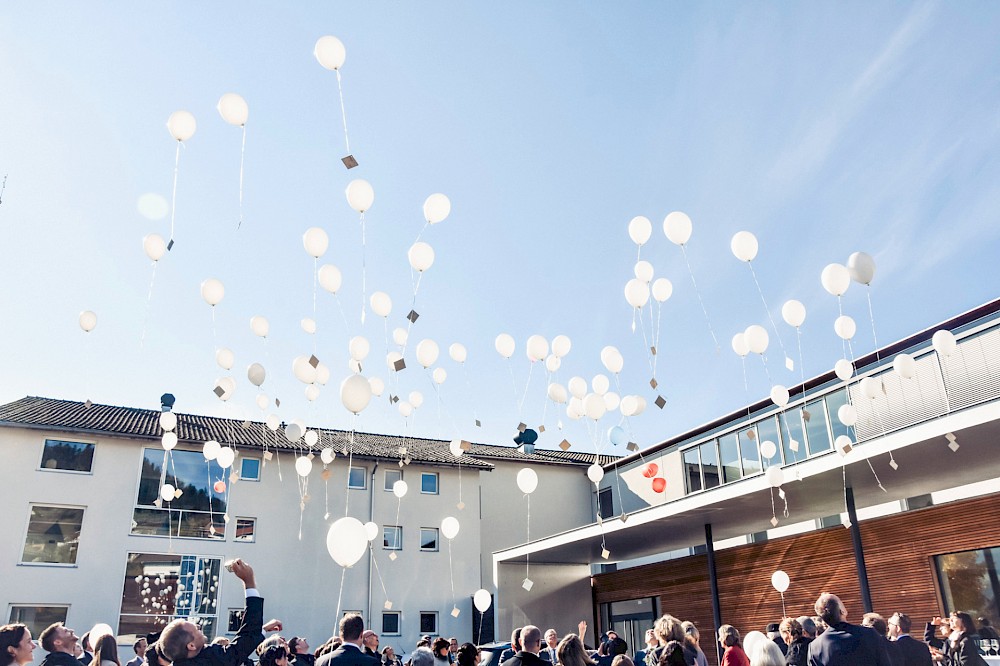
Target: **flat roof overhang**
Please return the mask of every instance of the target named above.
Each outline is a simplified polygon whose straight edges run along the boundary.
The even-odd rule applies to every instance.
[[[783,517],[784,503],[775,488],[773,494],[774,509],[782,526],[845,512],[844,479],[852,487],[858,509],[1000,477],[1000,401],[994,401],[930,420],[863,443],[845,457],[834,451],[783,468],[789,516]],[[624,522],[620,516],[493,553],[494,569],[500,564],[525,563],[576,564],[608,563],[645,557],[705,544],[705,524],[712,524],[713,540],[718,541],[772,529],[772,489],[762,474],[630,513]],[[953,431],[960,449],[952,453],[944,436]],[[888,464],[890,450],[899,466],[895,471]],[[604,543],[612,554],[608,560],[601,558]],[[874,466],[883,488],[877,483],[868,462]]]

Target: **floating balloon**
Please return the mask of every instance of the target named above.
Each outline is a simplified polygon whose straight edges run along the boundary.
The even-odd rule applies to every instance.
[[[322,385],[326,385],[330,378],[330,371],[328,367],[321,362],[317,365],[316,372],[317,370],[316,384]]]
[[[932,337],[932,343],[934,348],[938,354],[944,357],[950,357],[957,349],[957,342],[955,337],[950,331],[942,329],[934,333]]]
[[[557,356],[549,354],[545,361],[545,365],[546,369],[549,373],[553,373],[558,371],[561,366],[561,359]]]
[[[596,485],[600,483],[604,476],[604,469],[596,462],[588,467],[587,472],[588,478]]]
[[[416,346],[416,356],[418,361],[424,368],[428,368],[436,362],[439,356],[439,346],[432,340],[428,339],[424,339]]]
[[[777,452],[777,448],[775,442],[768,440],[766,440],[760,443],[760,452],[763,458],[769,460],[775,456]]]
[[[313,464],[311,459],[306,456],[299,456],[295,462],[295,467],[297,474],[301,477],[307,477],[312,470]]]
[[[368,181],[361,179],[355,179],[350,182],[346,188],[345,193],[348,203],[356,212],[363,213],[369,210],[374,200],[374,191],[371,185]]]
[[[435,224],[444,220],[449,216],[451,209],[451,203],[447,195],[436,193],[429,196],[425,201],[423,205],[423,214],[426,221],[430,224]]]
[[[293,422],[286,425],[284,433],[287,440],[291,443],[296,443],[304,434],[305,428],[298,422]]]
[[[320,284],[328,293],[336,294],[342,284],[342,276],[340,270],[335,266],[331,264],[325,264],[319,268],[317,275]]]
[[[219,390],[217,394],[222,401],[228,401],[231,397],[236,388],[235,380],[231,377],[222,377],[216,381],[215,388]]]
[[[394,343],[402,347],[406,345],[408,340],[408,331],[404,328],[398,327],[393,330],[393,339]]]
[[[379,533],[379,526],[374,522],[366,522],[364,526],[366,533],[367,540],[370,542],[375,540]]]
[[[765,477],[768,483],[773,487],[780,487],[784,481],[784,474],[782,468],[776,465],[774,466],[768,467],[765,473]]]
[[[600,374],[594,376],[591,381],[591,387],[596,394],[602,396],[607,393],[610,387],[610,383],[607,376]]]
[[[750,262],[756,257],[758,250],[758,242],[755,236],[751,232],[745,231],[739,231],[731,238],[731,252],[740,260],[746,262]]]
[[[203,452],[204,458],[208,461],[215,460],[217,457],[222,446],[216,440],[207,440],[203,446]]]
[[[862,284],[868,285],[872,282],[876,268],[874,260],[871,256],[863,252],[856,252],[850,255],[847,264],[847,268],[851,278],[855,281]]]
[[[750,353],[750,349],[746,341],[745,333],[738,333],[733,336],[731,345],[734,352],[741,357],[745,357]]]
[[[584,411],[587,417],[596,421],[603,417],[607,410],[602,396],[595,393],[590,393],[583,399]]]
[[[676,245],[681,246],[685,245],[688,241],[692,233],[692,222],[688,215],[679,211],[675,211],[666,216],[663,223],[663,229],[664,233],[669,240]]]
[[[367,550],[368,546],[367,532],[363,524],[353,517],[343,517],[334,522],[327,535],[327,549],[333,560],[342,567],[351,567],[360,560]]]
[[[602,363],[607,370],[613,374],[618,374],[622,371],[624,363],[623,357],[619,350],[613,346],[605,346],[601,351],[600,355]]]
[[[657,475],[659,468],[656,463],[650,462],[645,465],[642,472],[642,475],[647,478],[651,478]]]
[[[168,502],[172,501],[175,497],[175,490],[174,486],[168,483],[164,483],[160,490],[160,496],[162,500]]]
[[[623,416],[628,417],[636,415],[636,411],[638,408],[638,402],[636,396],[626,395],[621,398],[619,409]]]
[[[376,315],[383,317],[388,317],[392,308],[392,301],[389,295],[384,292],[379,291],[373,293],[370,298],[370,302],[372,310]]]
[[[159,234],[149,234],[143,238],[143,249],[148,258],[155,262],[162,258],[167,251],[166,242]]]
[[[454,343],[449,346],[449,354],[452,360],[458,363],[464,363],[467,358],[467,351],[463,344],[458,343]]]
[[[316,445],[318,441],[318,433],[314,430],[309,430],[305,433],[304,440],[307,446],[312,447]]]
[[[447,377],[447,372],[444,368],[438,367],[433,370],[432,375],[432,379],[435,383],[440,385],[444,383]]]
[[[196,131],[197,125],[195,118],[189,111],[179,110],[170,115],[167,122],[167,128],[172,137],[179,142],[185,141],[192,137]]]
[[[557,335],[552,341],[552,354],[557,357],[560,358],[567,356],[571,349],[572,344],[570,338],[564,335]]]
[[[393,351],[388,353],[386,359],[387,365],[390,370],[395,370],[395,365],[398,361],[402,360],[402,356],[398,351]]]
[[[310,335],[315,334],[317,329],[316,323],[314,319],[310,318],[303,318],[300,322],[300,326],[304,332]]]
[[[340,394],[343,405],[352,413],[358,414],[368,406],[372,396],[372,389],[370,384],[366,378],[359,374],[355,374],[347,377],[342,383],[340,389]]]
[[[846,359],[840,359],[835,363],[834,371],[838,378],[845,382],[850,380],[854,373],[854,367],[852,363]]]
[[[84,311],[80,313],[78,321],[81,329],[88,333],[96,327],[97,323],[97,315],[91,311]]]
[[[266,317],[258,315],[251,317],[250,324],[251,331],[258,337],[267,337],[269,330],[269,322]]]
[[[654,269],[651,263],[644,260],[639,260],[634,267],[634,273],[636,278],[647,284],[648,284],[652,281],[654,274]]]
[[[209,305],[213,307],[223,300],[225,290],[222,282],[217,279],[211,278],[202,282],[201,287],[201,296]]]
[[[460,529],[459,521],[455,517],[448,516],[442,520],[441,527],[441,532],[444,537],[450,540],[456,537]]]
[[[566,388],[560,384],[556,383],[552,383],[548,385],[547,394],[549,399],[558,404],[566,403],[568,397]]]
[[[853,426],[857,423],[858,415],[856,409],[852,404],[843,404],[838,409],[837,415],[842,424],[849,427]]]
[[[531,494],[537,487],[538,480],[536,472],[530,468],[522,468],[518,473],[516,479],[519,489],[526,494]]]
[[[776,570],[771,577],[771,583],[775,590],[780,593],[784,593],[788,589],[790,582],[788,574],[781,570]]]
[[[479,589],[474,593],[473,601],[476,608],[480,613],[484,613],[489,609],[492,604],[492,597],[488,591],[484,589]]]
[[[584,415],[583,399],[574,396],[568,401],[566,410],[567,416],[574,420],[580,420]]]
[[[216,494],[223,494],[226,489],[226,485],[223,480],[219,480],[214,483],[213,488]]]
[[[280,420],[276,414],[271,413],[266,416],[265,420],[265,424],[272,432],[276,432],[280,426]]]
[[[503,357],[509,359],[513,354],[515,350],[515,342],[512,336],[502,332],[495,340],[495,350]]]
[[[168,451],[173,449],[177,445],[178,439],[177,435],[173,432],[165,432],[161,439],[161,444],[164,450]]]
[[[309,402],[313,402],[319,397],[320,393],[320,389],[316,384],[311,384],[306,386],[304,390],[304,394]]]
[[[782,317],[787,324],[798,329],[803,324],[806,317],[806,310],[803,304],[799,301],[794,299],[785,302],[782,308]]]
[[[633,278],[626,283],[624,292],[627,303],[635,309],[639,309],[647,304],[650,296],[650,290],[648,285],[641,280]]]
[[[840,435],[835,439],[834,444],[837,451],[842,455],[847,455],[852,450],[854,442],[848,435]]]
[[[327,465],[332,463],[336,456],[334,449],[330,447],[325,447],[327,448],[322,449],[320,456],[321,462]]]
[[[911,355],[904,353],[900,353],[893,359],[893,367],[895,372],[904,379],[912,379],[916,373],[916,363]]]
[[[526,345],[526,352],[529,359],[534,362],[543,360],[548,354],[549,347],[548,342],[542,335],[533,335],[528,338]]]
[[[749,350],[754,353],[763,354],[767,349],[769,342],[769,335],[766,329],[759,325],[750,325],[744,332],[744,337]]]
[[[568,388],[571,395],[581,400],[586,396],[587,390],[587,383],[583,378],[575,376],[568,381]]]
[[[300,355],[293,360],[292,368],[294,376],[303,383],[307,384],[311,384],[315,382],[317,378],[317,370],[310,362],[310,357],[304,355]]]
[[[264,410],[269,406],[270,402],[269,397],[263,393],[259,393],[255,398],[255,402],[258,408]]]
[[[259,387],[264,383],[266,376],[265,368],[259,363],[253,363],[248,367],[247,374],[249,381],[255,386]]]
[[[630,221],[628,227],[628,232],[632,241],[640,247],[647,242],[651,236],[652,228],[650,220],[643,216],[637,216]]]
[[[881,386],[879,381],[871,377],[863,377],[859,384],[861,390],[866,397],[873,400],[876,399],[881,391]]]
[[[248,119],[249,110],[248,105],[244,98],[238,94],[234,93],[225,93],[219,100],[217,104],[217,109],[225,122],[236,127],[241,127],[245,125]]]
[[[232,466],[235,459],[236,451],[232,448],[227,446],[220,448],[216,457],[217,464],[223,469],[227,469]]]
[[[432,266],[435,258],[434,249],[428,244],[422,241],[413,244],[408,251],[407,255],[412,268],[418,272],[424,272]]]
[[[368,355],[370,351],[370,343],[364,336],[353,336],[349,342],[349,350],[350,358],[359,361],[363,361]]]
[[[381,396],[384,391],[385,386],[383,380],[377,377],[372,377],[368,379],[371,387],[373,396]]]
[[[304,233],[302,238],[305,251],[311,256],[318,259],[327,251],[329,243],[329,238],[326,232],[322,229],[318,227],[311,227]]]
[[[775,385],[770,392],[770,397],[773,403],[778,407],[783,408],[788,404],[790,397],[788,389],[782,385]]]
[[[620,446],[628,442],[627,434],[621,426],[611,426],[608,432],[608,437],[611,444],[615,446]]]
[[[664,493],[666,486],[666,480],[662,477],[657,477],[652,480],[652,488],[654,492],[659,493]]]
[[[405,481],[401,479],[395,481],[392,487],[392,491],[395,496],[400,499],[404,497],[408,491],[408,487]]]
[[[161,412],[159,419],[159,424],[162,429],[167,432],[172,431],[177,427],[177,417],[175,413],[171,412]]]
[[[845,340],[849,340],[853,338],[856,332],[856,323],[849,315],[841,315],[834,321],[834,330],[838,336]]]
[[[847,290],[851,281],[850,274],[847,268],[839,264],[834,263],[826,266],[821,273],[821,283],[825,290],[832,295],[837,296],[842,296]]]
[[[614,392],[610,391],[602,395],[607,409],[609,411],[618,410],[620,403],[620,398],[618,394]]]
[[[408,397],[410,402],[414,408],[418,408],[422,406],[423,402],[423,396],[421,392],[417,391],[411,391]]]
[[[462,440],[458,439],[453,439],[449,445],[449,449],[453,456],[457,458],[462,456],[464,454],[464,450],[462,447]]]
[[[671,281],[666,278],[659,278],[652,284],[652,296],[658,303],[662,303],[666,301],[671,297],[673,289]]]

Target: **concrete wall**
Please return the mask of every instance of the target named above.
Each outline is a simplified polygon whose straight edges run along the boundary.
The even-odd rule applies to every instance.
[[[533,623],[543,631],[554,627],[561,636],[571,632],[576,633],[579,620],[585,620],[591,628],[587,633],[592,645],[595,625],[589,565],[567,565],[531,564],[527,571],[534,584],[528,592],[522,586],[527,568],[522,564],[499,564],[498,571],[501,593],[498,602],[497,622],[500,629],[497,640],[508,640],[512,629]]]

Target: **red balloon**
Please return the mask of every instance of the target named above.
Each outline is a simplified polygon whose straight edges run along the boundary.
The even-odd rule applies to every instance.
[[[643,471],[643,476],[647,478],[651,478],[655,476],[658,472],[658,467],[656,463],[648,463],[645,467]]]
[[[653,479],[652,484],[652,489],[657,493],[663,493],[666,487],[666,481],[663,477],[658,477]]]
[[[224,481],[220,480],[214,483],[214,491],[217,493],[224,493],[226,489],[226,485]]]

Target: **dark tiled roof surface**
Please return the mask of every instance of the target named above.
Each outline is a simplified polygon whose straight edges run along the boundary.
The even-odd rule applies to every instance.
[[[576,466],[594,463],[594,454],[536,449],[535,454],[526,454],[512,447],[472,444],[472,449],[460,459],[453,457],[446,441],[357,432],[351,438],[351,433],[340,430],[316,429],[320,441],[312,449],[316,451],[329,446],[339,453],[350,450],[355,456],[398,459],[405,456],[416,462],[446,465],[461,465],[490,470],[493,465],[478,458]],[[159,425],[160,411],[126,407],[93,404],[89,407],[80,402],[31,396],[0,406],[0,425],[61,429],[90,433],[101,433],[145,439],[159,440],[163,432]],[[237,420],[197,415],[177,413],[176,433],[180,442],[200,443],[212,439],[230,445],[256,448],[266,443],[269,448],[300,450],[304,444],[292,445],[283,435],[283,428],[274,433],[262,422]],[[601,456],[601,464],[607,464],[614,460],[615,456]],[[400,452],[401,446],[406,448],[405,455]]]

